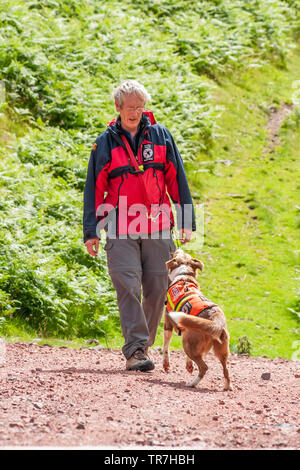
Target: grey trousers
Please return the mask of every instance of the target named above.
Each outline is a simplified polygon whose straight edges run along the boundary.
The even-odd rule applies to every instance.
[[[162,317],[168,284],[168,276],[165,263],[170,259],[176,248],[172,238],[164,239],[161,231],[159,239],[127,238],[107,239],[105,247],[107,258],[108,270],[117,294],[118,305],[122,330],[125,341],[122,351],[126,359],[130,358],[136,349],[148,347],[154,343],[158,327]]]

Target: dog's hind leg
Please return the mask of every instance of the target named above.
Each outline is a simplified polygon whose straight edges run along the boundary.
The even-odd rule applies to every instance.
[[[207,370],[208,370],[208,366],[206,364],[203,360],[202,357],[197,357],[199,358],[194,358],[194,360],[198,367],[199,371],[198,376],[191,382],[186,383],[186,386],[191,387],[196,387],[197,385],[204,376]]]
[[[169,372],[170,364],[169,349],[169,345],[172,337],[173,329],[166,329],[165,327],[164,331],[163,346],[163,368],[165,372]]]
[[[223,368],[223,372],[225,380],[224,390],[232,390],[229,373],[227,366],[227,361],[228,357],[225,355],[221,356],[220,355],[219,359],[221,363]]]
[[[229,349],[228,344],[229,336],[227,332],[226,336],[225,341],[221,344],[217,342],[214,342],[214,351],[216,356],[220,361],[223,369],[224,379],[225,379],[224,390],[232,390],[229,373],[227,366],[227,363],[229,355]]]

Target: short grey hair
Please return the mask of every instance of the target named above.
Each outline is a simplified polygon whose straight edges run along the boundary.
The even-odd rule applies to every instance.
[[[122,106],[123,102],[123,99],[124,95],[129,95],[134,94],[138,96],[142,99],[144,100],[144,104],[151,99],[151,98],[150,94],[146,91],[145,87],[137,81],[135,80],[125,80],[116,88],[115,88],[113,92],[113,96],[114,100],[118,102],[119,106]]]

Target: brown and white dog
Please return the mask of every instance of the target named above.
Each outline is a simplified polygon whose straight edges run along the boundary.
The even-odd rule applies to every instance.
[[[198,375],[192,382],[185,384],[190,387],[195,387],[204,376],[208,368],[202,357],[213,348],[214,354],[221,361],[225,382],[224,390],[231,390],[230,378],[227,366],[227,362],[229,355],[229,334],[226,328],[225,316],[220,307],[204,297],[200,290],[196,277],[197,269],[203,270],[203,263],[186,253],[181,249],[177,249],[172,259],[166,263],[170,280],[167,296],[167,306],[165,311],[164,322],[163,369],[168,372],[170,367],[169,350],[173,329],[182,335],[182,342],[184,350],[187,356],[186,361],[186,368],[190,374],[193,370],[193,361],[197,364],[199,371]]]

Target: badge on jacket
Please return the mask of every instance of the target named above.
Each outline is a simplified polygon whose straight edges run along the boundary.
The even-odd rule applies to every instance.
[[[146,163],[150,161],[154,161],[154,144],[152,143],[147,143],[142,145],[142,153],[143,163]]]

